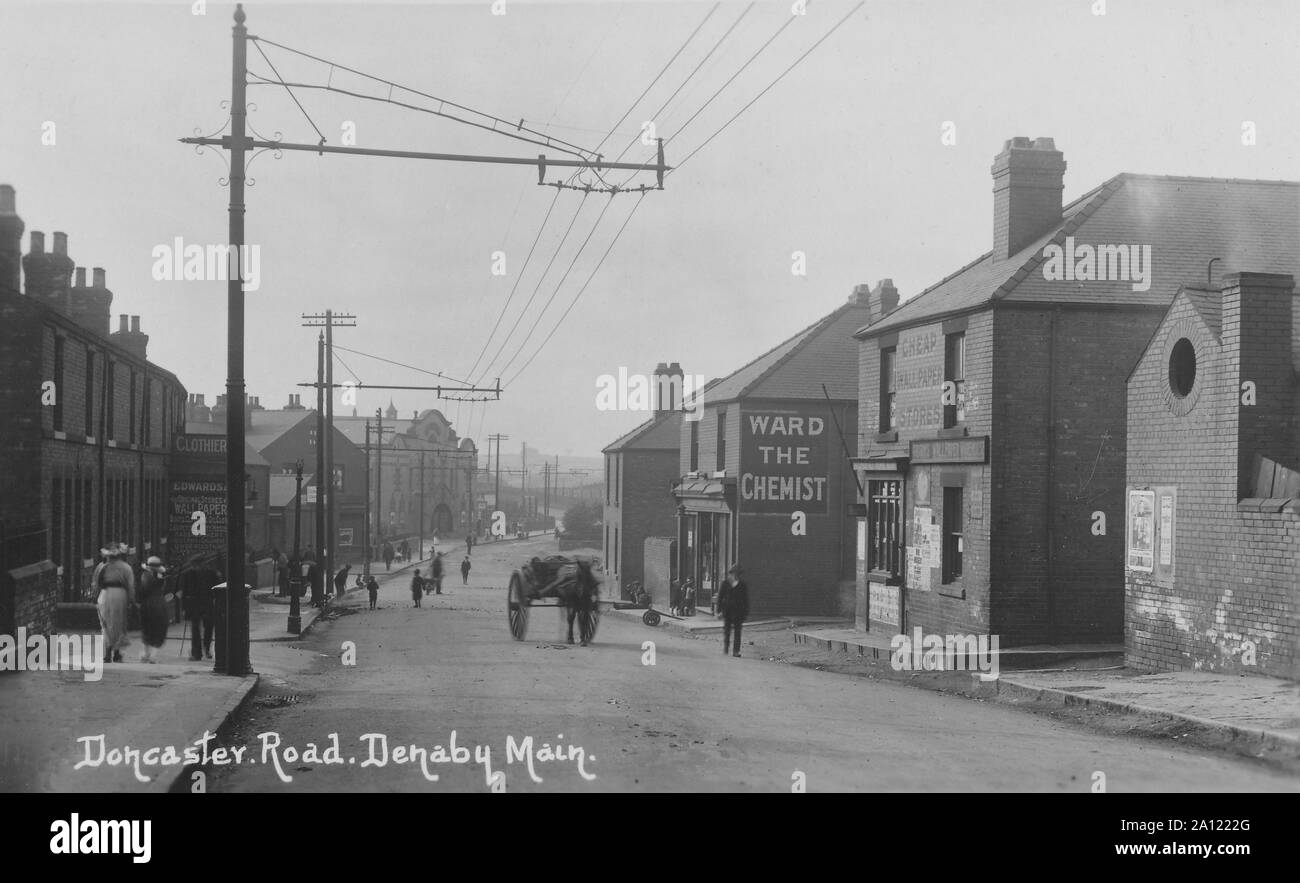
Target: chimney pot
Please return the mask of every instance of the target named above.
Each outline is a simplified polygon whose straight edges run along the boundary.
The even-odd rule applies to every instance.
[[[62,255],[66,256],[67,252],[67,233],[57,231],[53,233],[53,254]]]
[[[86,267],[77,267],[75,273],[75,287],[85,287],[86,283]]]
[[[16,213],[16,200],[15,189],[10,185],[0,185],[0,214],[12,214]]]
[[[134,333],[140,333],[141,331],[140,323],[141,317],[139,316],[131,316],[131,331]]]
[[[30,254],[43,254],[45,249],[45,237],[43,232],[33,230],[30,235]]]
[[[119,314],[119,333],[128,333],[128,314]]]
[[[106,276],[104,268],[97,267],[92,269],[93,282],[93,286],[97,288],[106,288]]]

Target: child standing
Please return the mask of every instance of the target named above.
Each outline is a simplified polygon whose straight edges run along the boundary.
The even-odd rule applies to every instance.
[[[411,583],[411,592],[415,608],[421,607],[421,597],[424,591],[424,579],[421,577],[419,569],[416,569]]]
[[[375,611],[379,588],[373,574],[366,579],[366,585],[369,595],[369,609]]]

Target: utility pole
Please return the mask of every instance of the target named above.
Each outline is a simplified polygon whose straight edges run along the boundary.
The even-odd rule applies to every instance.
[[[319,568],[324,568],[325,524],[321,516],[323,502],[322,491],[325,463],[324,438],[325,434],[324,411],[324,370],[325,346],[323,332],[318,334],[317,403],[316,412],[316,435],[315,439],[316,453],[316,497],[313,509],[313,514],[316,549],[316,562]],[[319,597],[313,582],[312,590],[313,604],[323,603],[323,592]]]
[[[526,459],[526,442],[521,442],[521,483],[520,516],[521,520],[527,518],[528,512],[525,506],[526,498],[526,480],[527,476]]]
[[[377,438],[376,498],[376,518],[381,528],[385,525],[382,502],[382,478],[383,426],[383,417],[382,408],[376,408],[377,428],[376,432]],[[385,532],[381,530],[381,539]]]
[[[363,575],[369,578],[371,562],[373,556],[372,541],[370,499],[370,449],[371,422],[367,420],[365,424],[365,466],[364,493],[365,497],[364,516],[364,531],[363,544],[364,554]]]
[[[496,471],[494,501],[494,510],[501,511],[500,500],[500,481],[501,463],[500,442],[503,440],[508,440],[510,436],[498,434],[493,434],[488,437],[489,445],[495,440],[497,449],[496,456]]]
[[[218,637],[218,672],[241,677],[249,674],[249,597],[245,589],[245,460],[244,297],[242,273],[245,232],[244,223],[245,157],[248,139],[246,134],[247,34],[242,6],[237,6],[234,16],[232,59],[232,88],[230,109],[228,243],[241,271],[230,273],[227,286],[228,327],[227,410],[226,505],[227,513],[225,617],[218,619],[223,631]]]
[[[332,579],[336,561],[337,529],[337,490],[335,480],[333,432],[333,417],[334,399],[332,334],[334,327],[356,327],[355,316],[349,314],[335,313],[327,308],[324,314],[303,314],[304,327],[324,327],[324,377],[317,379],[329,393],[325,403],[323,452],[327,478],[323,484],[318,480],[318,495],[325,491],[325,529],[326,539],[323,554],[326,560],[325,569],[327,586]]]
[[[425,477],[424,450],[420,450],[420,489],[419,518],[418,545],[416,561],[422,560],[423,554],[424,513],[425,501]]]
[[[300,550],[303,470],[303,460],[297,459],[295,466],[296,492],[295,501],[294,551],[290,581],[290,609],[287,625],[287,632],[294,634],[301,634],[301,623],[299,591],[301,587],[301,554]]]

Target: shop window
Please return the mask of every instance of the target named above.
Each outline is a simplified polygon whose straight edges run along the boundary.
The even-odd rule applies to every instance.
[[[897,425],[895,378],[896,348],[892,347],[880,351],[880,402],[879,431],[883,433],[895,430]]]
[[[868,535],[867,568],[871,571],[887,572],[894,577],[901,577],[903,554],[901,539],[902,509],[902,480],[871,480],[868,485]]]
[[[946,584],[954,582],[962,577],[963,539],[963,487],[943,487],[943,540],[942,581]]]
[[[945,353],[944,428],[952,428],[964,422],[965,418],[964,406],[965,398],[965,331],[945,335]]]

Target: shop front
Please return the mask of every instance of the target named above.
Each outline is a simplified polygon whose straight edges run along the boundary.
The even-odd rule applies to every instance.
[[[696,601],[697,609],[709,609],[733,559],[734,544],[734,514],[735,480],[704,479],[694,481],[688,480],[678,490],[679,501],[678,522],[679,578],[690,578],[697,591]]]

